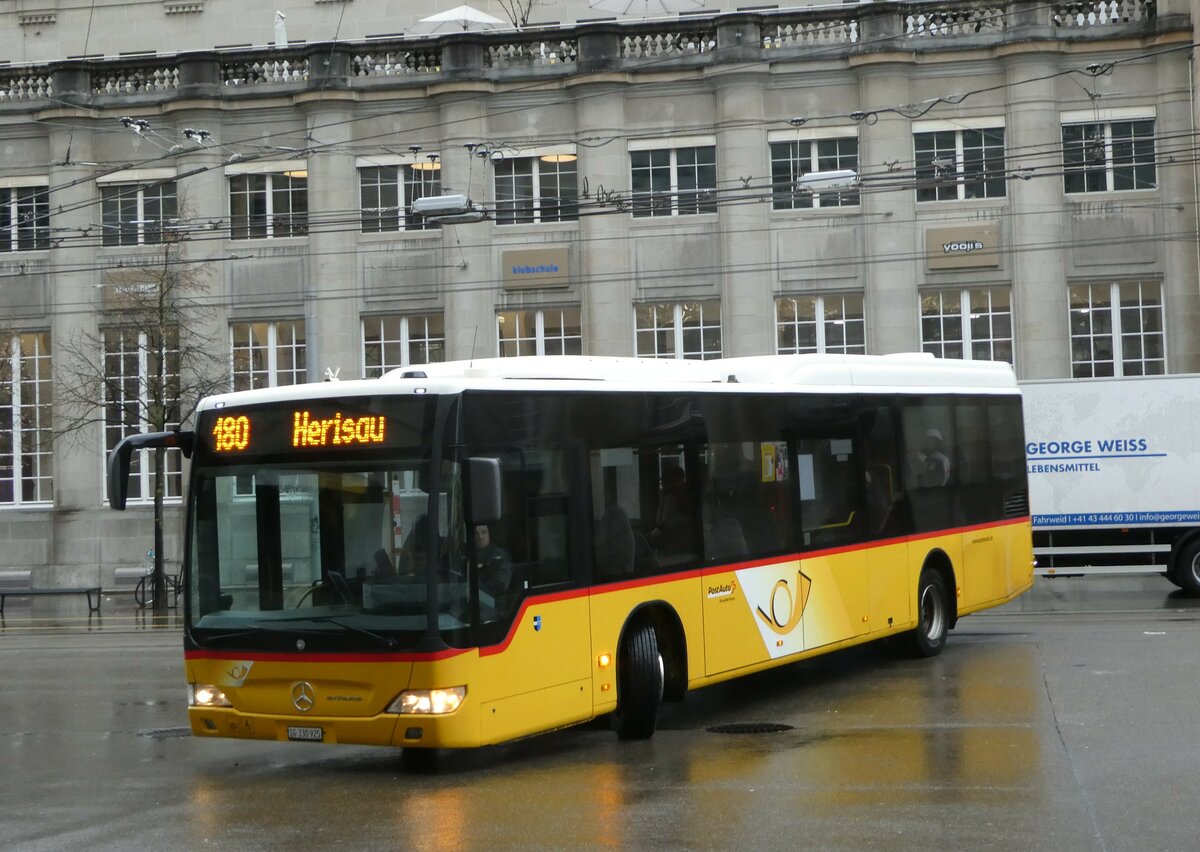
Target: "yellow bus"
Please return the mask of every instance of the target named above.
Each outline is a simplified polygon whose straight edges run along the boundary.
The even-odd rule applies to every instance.
[[[867,641],[896,636],[919,655],[937,655],[958,617],[1011,600],[1032,586],[1032,556],[1020,395],[1009,365],[908,356],[778,356],[699,361],[564,357],[493,359],[402,368],[377,379],[258,390],[210,397],[199,406],[195,431],[128,438],[109,458],[109,504],[121,509],[132,452],[168,445],[191,455],[183,577],[184,644],[193,735],[449,749],[493,744],[610,715],[617,735],[628,740],[652,736],[662,701],[679,701],[693,689]]]

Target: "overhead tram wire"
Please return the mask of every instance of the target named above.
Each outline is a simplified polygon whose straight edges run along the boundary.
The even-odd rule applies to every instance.
[[[884,265],[919,261],[927,256],[923,249],[904,253],[862,254],[840,257],[830,257],[782,264],[783,268],[806,271],[837,268]],[[703,275],[751,274],[757,272],[771,272],[782,267],[775,260],[696,267],[675,267],[637,275],[639,281],[646,282],[676,278],[682,273],[690,276]],[[1067,248],[1090,248],[1104,246],[1139,244],[1143,238],[1133,235],[1122,239],[1103,237],[1045,242],[1013,244],[998,248],[996,254],[1001,256],[1040,251],[1060,251]],[[486,278],[457,283],[447,288],[448,293],[462,294],[491,292],[495,285],[494,278]],[[590,274],[580,282],[595,287],[626,281],[635,273],[631,268],[601,275]],[[313,302],[342,299],[359,293],[362,289],[356,284],[328,289],[306,300]],[[95,306],[89,302],[63,303],[56,315],[93,315]],[[1190,231],[1166,232],[1159,237],[1162,242],[1194,241],[1195,233]],[[231,304],[220,295],[196,300],[197,304],[215,307],[226,307]],[[239,259],[214,256],[207,261],[214,265]],[[442,269],[445,265],[411,267],[411,271]]]
[[[944,180],[929,182],[932,186],[1000,179],[1008,181],[1060,177],[1069,171],[1057,160],[1044,166],[1008,165],[1002,173],[983,172],[961,177],[956,174],[947,176]],[[855,190],[860,196],[893,191],[914,191],[921,183],[912,168],[893,172],[883,172],[864,175],[862,184]],[[322,214],[307,214],[308,233],[351,232],[361,230],[362,212],[358,207],[339,211],[326,211]],[[727,187],[709,191],[715,197],[703,199],[705,204],[723,205],[731,198],[744,199],[757,197],[745,192],[749,189],[761,191],[758,197],[765,201],[771,201],[779,189],[772,183],[757,178],[755,183],[748,185],[742,180],[730,181]],[[230,240],[226,233],[232,227],[228,217],[198,217],[197,224],[174,227],[173,234],[192,237],[191,241],[226,240],[236,244],[242,240]],[[635,202],[633,193],[622,194],[605,202],[593,202],[582,196],[577,206],[581,208],[581,216],[610,212],[618,214],[629,213]],[[1158,149],[1155,164],[1156,172],[1172,167],[1182,167],[1196,162],[1196,145],[1185,148]],[[75,240],[92,240],[88,245],[103,246],[89,232],[94,228],[102,232],[103,226],[94,223],[77,237],[58,230],[54,239],[61,244],[77,244]],[[1062,146],[1054,146],[1056,158],[1061,154]],[[1174,135],[1193,137],[1190,131]],[[1186,159],[1176,156],[1182,153],[1189,155]]]
[[[944,183],[996,179],[1029,179],[1041,176],[1053,176],[1081,170],[1082,164],[1068,168],[1062,162],[1064,145],[1055,144],[1039,147],[1029,146],[1027,150],[1037,152],[1038,156],[1053,157],[1053,161],[1040,165],[1013,162],[1013,157],[1006,154],[1004,172],[992,173],[986,171],[959,176],[956,172],[945,177]],[[889,169],[861,173],[860,195],[887,189],[914,189],[919,182],[915,163],[905,163],[902,168],[893,163]],[[1156,143],[1154,162],[1156,171],[1189,164],[1195,161],[1196,145],[1165,148]],[[309,229],[317,229],[327,223],[352,225],[361,221],[362,209],[356,208],[308,213]],[[215,231],[230,228],[230,218],[223,216],[198,216],[196,225],[175,231],[207,232],[214,238],[221,238]],[[745,189],[752,184],[773,192],[777,189],[766,177],[744,177],[725,181],[726,185],[709,191],[719,195],[728,193],[729,189]],[[1196,136],[1191,130],[1169,134],[1160,134],[1150,138],[1159,143],[1171,139],[1195,140]],[[149,187],[202,173],[206,167],[197,167],[172,178],[145,184]],[[58,240],[73,239],[65,235],[68,230],[85,231],[101,227],[95,223],[84,229],[51,228]],[[626,207],[631,206],[634,194],[622,192],[610,199]],[[580,206],[587,206],[587,196],[580,196]]]
[[[311,134],[319,130],[336,127],[368,120],[376,120],[382,116],[398,116],[416,112],[426,111],[426,106],[414,106],[405,110],[397,110],[376,114],[357,116],[311,127],[307,133]],[[1036,82],[1072,73],[1076,73],[1076,69],[1068,69],[1044,77],[987,87],[978,91],[986,92],[1015,85],[1022,82]],[[604,93],[581,93],[549,102],[546,106],[562,105],[570,103],[578,104],[580,101],[603,94]],[[406,133],[412,134],[424,130],[445,128],[450,125],[473,120],[465,118],[406,129]],[[545,87],[546,81],[540,80],[532,83],[506,90],[503,94],[511,94],[540,89]],[[844,45],[831,44],[827,46],[812,49],[807,55],[811,57],[825,50],[832,52],[844,50]],[[876,115],[884,111],[893,111],[911,105],[901,105],[897,107],[884,107],[863,111],[855,111],[866,116]],[[639,71],[652,69],[660,62],[673,61],[675,57],[669,55],[657,60],[652,60],[638,67]],[[395,131],[386,131],[375,135],[359,138],[358,142],[395,135]],[[525,107],[514,108],[490,113],[489,117],[525,111]],[[252,139],[259,139],[263,137],[253,137],[246,140],[222,143],[226,146],[248,145],[253,144]],[[968,92],[946,97],[954,99],[954,103],[960,103],[974,93]],[[1194,44],[1176,46],[1147,55],[1155,55],[1194,46]],[[156,159],[142,162],[136,166],[143,167],[159,162],[173,154],[168,154]],[[465,100],[491,96],[491,93],[467,93]],[[1119,62],[1135,61],[1137,56],[1111,62],[1114,66]],[[1051,9],[1056,4],[1047,4],[1034,9]],[[724,48],[717,46],[711,53],[719,53]],[[305,149],[309,151],[320,150],[320,145]],[[877,41],[888,41],[890,37],[880,36]],[[825,120],[829,117],[813,117],[813,121]],[[996,17],[1004,17],[1015,13],[1004,12]],[[841,24],[830,24],[829,28],[837,28]],[[871,44],[870,39],[858,44]],[[53,187],[47,191],[54,191]]]
[[[323,146],[317,146],[306,149],[295,149],[284,146],[277,146],[269,150],[256,155],[238,155],[240,159],[249,162],[262,159],[275,153],[281,149],[296,156],[303,154],[306,156],[310,152],[316,152]],[[55,211],[53,215],[73,209],[77,209],[97,203],[96,199],[90,199],[90,201],[78,203],[75,207],[71,208],[62,209]],[[200,171],[194,171],[189,174],[196,174],[213,169],[221,167],[221,164],[217,164],[207,167],[202,167]],[[1075,73],[1076,69],[1067,69],[1052,76],[1059,76],[1066,74]],[[955,95],[955,103],[960,102],[971,93],[968,93],[960,97]],[[1034,80],[1028,81],[1016,81],[1016,83],[1004,84],[1008,86],[1015,85],[1022,82],[1033,82]],[[81,179],[71,182],[76,185],[86,181],[86,179]],[[861,120],[862,113],[856,113],[851,114]],[[219,143],[220,147],[224,148],[228,150],[229,146],[223,143]],[[763,124],[775,122],[763,119]],[[96,175],[95,180],[100,178],[104,175]],[[170,182],[171,179],[165,179],[161,182]],[[385,135],[392,135],[390,132]]]
[[[145,183],[142,188],[151,188],[177,181],[182,178],[203,174],[215,168],[223,167],[224,163],[213,166],[199,166],[182,174]],[[66,207],[60,205],[58,210],[52,211],[51,216],[95,206],[103,199],[92,198]],[[1028,151],[1035,151],[1046,156],[1060,157],[1065,147],[1060,143],[1050,143],[1040,149],[1034,146],[1028,146]],[[258,160],[280,153],[277,149],[256,155],[239,158],[239,162],[253,163]],[[1193,131],[1185,130],[1172,135],[1158,134],[1153,138],[1160,140],[1178,137],[1194,137]],[[903,176],[909,168],[910,163],[905,163],[903,168],[897,168],[895,172],[883,172],[879,174],[897,174]],[[1006,164],[1011,158],[1010,152],[1018,153],[1025,149],[1005,149]],[[873,173],[863,172],[863,180],[874,179]],[[1169,149],[1162,152],[1162,156],[1168,156],[1173,152]],[[201,217],[210,221],[222,217]],[[281,153],[293,153],[290,149]],[[51,217],[43,217],[46,221]],[[348,215],[353,211],[346,211]]]

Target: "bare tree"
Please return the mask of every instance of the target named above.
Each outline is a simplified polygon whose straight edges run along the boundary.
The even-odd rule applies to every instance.
[[[55,436],[71,435],[77,440],[94,441],[94,425],[102,424],[107,452],[128,434],[177,430],[191,418],[201,397],[229,386],[229,364],[224,345],[214,338],[215,305],[207,296],[207,264],[187,260],[181,244],[164,231],[160,250],[143,265],[109,270],[104,273],[104,302],[97,329],[78,332],[60,348],[57,393],[63,415],[55,425]],[[154,526],[153,598],[155,611],[165,611],[167,603],[163,562],[163,502],[169,477],[182,485],[182,461],[177,450],[158,448],[137,453],[132,470],[139,471],[150,454]]]
[[[512,24],[519,29],[528,25],[533,9],[542,4],[544,0],[497,0]]]

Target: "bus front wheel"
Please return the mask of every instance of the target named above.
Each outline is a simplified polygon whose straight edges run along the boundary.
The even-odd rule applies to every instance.
[[[632,629],[624,643],[618,659],[618,703],[614,718],[614,726],[620,739],[648,739],[654,733],[658,711],[663,692],[663,668],[655,630],[651,624],[643,623]]]
[[[945,645],[950,619],[949,609],[950,601],[944,578],[938,571],[927,568],[921,573],[918,585],[917,604],[918,621],[916,629],[912,632],[910,645],[913,653],[920,657],[931,657],[937,655]]]
[[[1195,596],[1200,595],[1200,538],[1196,538],[1186,544],[1181,550],[1175,573],[1174,579],[1181,588],[1191,595]]]

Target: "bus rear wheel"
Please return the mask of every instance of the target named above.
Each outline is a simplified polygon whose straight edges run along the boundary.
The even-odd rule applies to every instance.
[[[910,648],[913,654],[920,657],[931,657],[939,654],[945,644],[950,621],[948,589],[942,576],[938,571],[927,568],[922,571],[918,584],[917,604],[918,620],[917,627],[910,635]]]
[[[614,717],[614,726],[619,738],[628,740],[647,739],[653,735],[663,691],[663,667],[655,631],[650,623],[642,623],[631,630],[622,647],[618,660],[618,705]]]
[[[1182,548],[1173,580],[1187,593],[1194,596],[1200,596],[1200,537],[1189,542]]]

